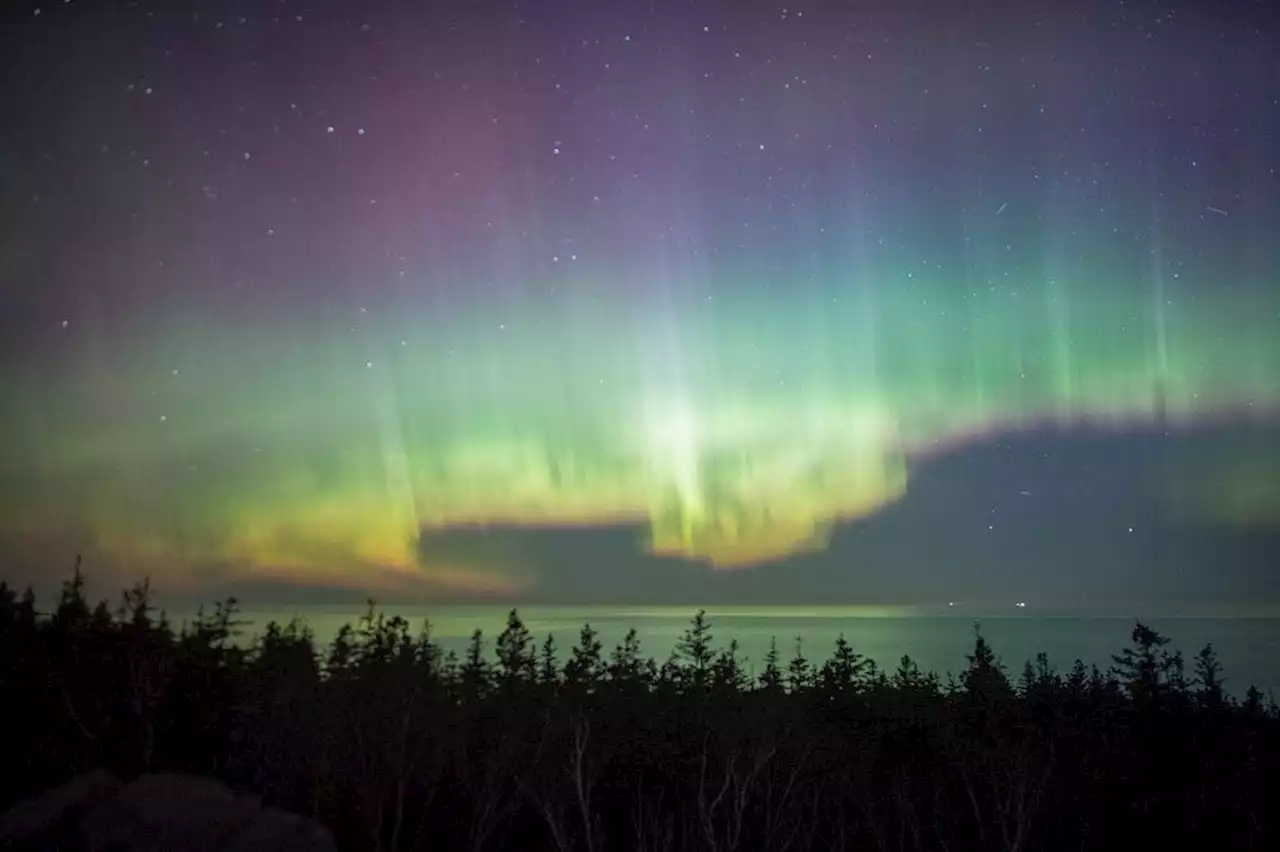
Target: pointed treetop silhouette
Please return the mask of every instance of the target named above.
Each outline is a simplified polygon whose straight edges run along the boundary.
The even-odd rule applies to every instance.
[[[961,684],[971,699],[980,704],[988,705],[1005,701],[1012,697],[1013,691],[1002,664],[981,632],[979,624],[975,622],[973,630],[974,638],[974,651],[967,657],[968,667],[961,677]]]

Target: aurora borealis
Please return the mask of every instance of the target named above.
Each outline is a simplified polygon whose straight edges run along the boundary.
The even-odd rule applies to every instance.
[[[0,130],[0,389],[0,555],[12,560],[88,558],[185,589],[237,577],[453,598],[517,595],[539,583],[538,570],[496,537],[482,548],[432,547],[453,531],[634,528],[637,551],[725,570],[781,571],[789,559],[823,551],[833,530],[911,498],[917,463],[1004,434],[1144,429],[1161,435],[1243,423],[1254,443],[1229,442],[1220,465],[1193,450],[1168,485],[1168,501],[1207,524],[1276,525],[1274,425],[1280,412],[1280,48],[1280,16],[1260,7],[1250,15],[1190,4],[1023,4],[971,14],[929,4],[583,4],[231,4],[73,4],[5,11],[4,94],[21,118]]]

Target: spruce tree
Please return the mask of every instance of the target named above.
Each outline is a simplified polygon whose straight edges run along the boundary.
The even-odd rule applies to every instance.
[[[558,681],[559,673],[554,636],[549,633],[541,648],[538,679],[544,684],[553,684]]]
[[[909,655],[903,655],[900,659],[898,666],[891,677],[891,684],[896,689],[907,691],[917,689],[927,684],[927,678],[921,673],[917,664]]]
[[[717,654],[711,668],[711,683],[719,691],[726,693],[735,693],[741,690],[746,683],[747,679],[738,656],[739,645],[736,638],[731,640],[727,647]]]
[[[516,609],[512,609],[509,613],[506,626],[497,638],[496,647],[500,674],[503,680],[509,684],[521,681],[532,681],[535,675],[536,662],[532,635],[520,619]]]
[[[812,666],[803,653],[802,646],[802,638],[798,635],[795,640],[795,652],[788,666],[786,679],[788,691],[792,693],[800,692],[812,686],[814,681],[814,672]]]
[[[1082,660],[1076,658],[1071,670],[1067,677],[1066,684],[1068,692],[1073,699],[1082,699],[1088,692],[1089,674]]]
[[[602,645],[594,628],[588,623],[583,626],[577,645],[571,651],[571,656],[565,668],[566,683],[591,689],[599,682],[602,672]]]
[[[712,646],[712,636],[705,610],[699,610],[677,643],[676,650],[677,657],[681,663],[687,684],[695,688],[702,688],[708,685],[715,656]]]
[[[1120,655],[1113,656],[1114,666],[1113,671],[1132,700],[1141,707],[1157,702],[1168,687],[1168,676],[1173,666],[1173,660],[1163,647],[1171,640],[1138,621],[1131,634],[1133,645],[1124,649]]]
[[[619,682],[635,683],[642,679],[645,673],[645,666],[641,656],[640,646],[637,631],[633,627],[628,632],[621,643],[612,652],[608,668],[608,673],[611,680]]]
[[[487,690],[490,677],[490,666],[485,658],[483,632],[479,629],[475,629],[471,636],[458,673],[458,677],[464,696],[473,699],[483,696]]]
[[[985,705],[1007,700],[1012,694],[1012,690],[1002,665],[985,639],[981,634],[979,625],[975,623],[974,630],[975,643],[973,653],[966,656],[969,664],[961,679],[965,691],[973,700]]]
[[[1222,669],[1212,643],[1205,645],[1198,654],[1195,661],[1195,682],[1198,687],[1196,698],[1202,706],[1213,709],[1221,708],[1224,703],[1224,695]]]
[[[779,656],[776,638],[771,636],[770,647],[764,659],[764,668],[758,678],[759,684],[763,690],[774,693],[781,692],[783,687],[783,679],[779,664]]]
[[[1251,685],[1246,692],[1244,701],[1240,707],[1247,716],[1255,718],[1261,718],[1265,713],[1263,695],[1256,685]]]
[[[60,592],[57,607],[51,620],[51,626],[61,632],[89,621],[90,612],[85,594],[85,580],[82,570],[82,562],[80,554],[76,554],[72,577],[68,580],[63,581]]]
[[[867,665],[867,661],[854,651],[841,632],[837,639],[832,656],[823,664],[819,676],[819,681],[823,689],[830,695],[835,695],[854,691],[862,687]]]

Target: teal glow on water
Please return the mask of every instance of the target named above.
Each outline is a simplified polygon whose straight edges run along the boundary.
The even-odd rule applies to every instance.
[[[972,646],[973,618],[965,616],[911,615],[908,609],[881,607],[782,608],[708,607],[715,645],[721,646],[736,637],[749,671],[759,671],[771,638],[776,637],[783,660],[791,659],[799,636],[806,657],[819,663],[827,657],[841,632],[857,651],[889,669],[906,653],[922,667],[943,673],[960,671]],[[1015,678],[1024,662],[1043,650],[1057,669],[1066,670],[1076,658],[1105,669],[1128,642],[1134,619],[1115,617],[981,617],[981,630]],[[1229,691],[1240,696],[1251,683],[1280,697],[1280,618],[1150,618],[1147,623],[1173,640],[1169,649],[1183,651],[1188,678],[1193,675],[1192,657],[1208,642],[1212,642],[1225,669]],[[530,607],[519,610],[523,621],[540,641],[549,633],[554,635],[562,662],[577,639],[582,625],[588,622],[597,630],[607,655],[631,627],[637,630],[644,654],[662,662],[670,653],[696,610],[682,607]],[[489,648],[505,624],[508,609],[500,607],[388,607],[381,611],[406,618],[416,633],[428,619],[434,636],[443,647],[461,652],[475,628],[483,630]],[[305,607],[244,610],[245,639],[257,634],[273,619],[283,623],[296,616],[305,619],[321,644],[328,644],[343,623],[355,623],[363,613],[358,607]],[[174,614],[175,626],[188,615]]]

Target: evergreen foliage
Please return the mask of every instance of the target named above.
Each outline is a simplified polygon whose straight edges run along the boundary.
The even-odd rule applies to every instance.
[[[117,608],[88,602],[79,562],[48,616],[38,616],[34,597],[0,584],[0,691],[12,730],[0,779],[0,807],[96,766],[126,775],[164,769],[208,774],[331,826],[344,848],[379,850],[717,850],[942,849],[1275,848],[1280,822],[1269,793],[1280,769],[1280,721],[1275,704],[1255,688],[1233,701],[1212,645],[1196,655],[1189,678],[1167,639],[1139,622],[1107,674],[1077,661],[1062,675],[1040,654],[1012,685],[997,655],[976,627],[967,668],[947,684],[906,657],[884,672],[840,637],[829,659],[814,668],[797,639],[792,660],[784,666],[775,642],[753,675],[733,642],[715,646],[707,613],[699,611],[664,666],[644,656],[634,630],[605,659],[597,632],[587,625],[562,666],[551,636],[539,645],[514,610],[491,648],[477,630],[461,659],[443,652],[429,630],[370,609],[323,649],[302,621],[266,625],[251,639],[231,599],[176,632],[155,608],[146,582],[126,592]]]

